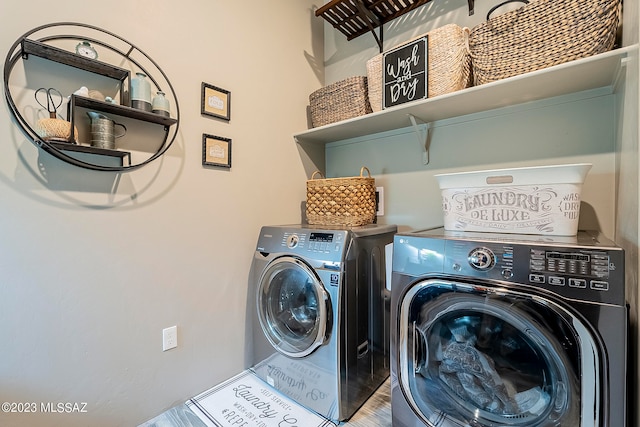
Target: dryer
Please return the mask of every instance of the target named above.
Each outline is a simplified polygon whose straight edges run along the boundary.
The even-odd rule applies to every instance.
[[[394,427],[478,427],[501,426],[539,427],[556,426],[589,427],[619,427],[625,424],[627,331],[627,311],[624,288],[624,251],[596,232],[580,232],[575,237],[561,237],[461,232],[436,229],[395,235],[392,286],[392,351],[391,355],[392,415]]]
[[[349,418],[389,376],[390,320],[390,291],[387,287],[386,253],[391,246],[397,227],[393,225],[373,225],[349,228],[326,228],[296,225],[292,226],[266,226],[261,229],[252,266],[250,300],[254,298],[253,359],[251,368],[256,375],[289,398],[333,421],[341,421]]]

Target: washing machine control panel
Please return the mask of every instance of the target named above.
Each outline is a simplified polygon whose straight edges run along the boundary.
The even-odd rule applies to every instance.
[[[324,253],[335,252],[341,252],[343,247],[344,235],[331,232],[311,232],[309,238],[308,251]]]
[[[624,269],[623,252],[619,250],[589,246],[552,246],[515,242],[501,242],[447,241],[445,252],[446,256],[444,266],[445,270],[458,275],[519,283],[556,292],[577,299],[587,298],[592,299],[596,294],[599,300],[615,300],[616,296],[624,286],[622,273]]]
[[[531,248],[529,252],[529,270],[528,281],[533,284],[542,284],[547,283],[553,286],[566,286],[578,289],[590,289],[600,291],[608,291],[610,287],[609,278],[616,267],[615,263],[611,262],[609,253],[601,251],[571,251],[547,250],[540,248]]]
[[[282,234],[281,245],[292,253],[304,256],[318,256],[316,255],[328,256],[330,260],[334,259],[339,260],[344,250],[346,238],[346,232],[336,231],[312,231],[302,230],[300,231],[287,231]]]

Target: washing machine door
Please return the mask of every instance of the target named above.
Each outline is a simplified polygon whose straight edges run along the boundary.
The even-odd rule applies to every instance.
[[[506,426],[536,427],[549,426],[599,426],[600,414],[601,363],[597,343],[591,330],[580,317],[554,301],[514,289],[457,281],[430,279],[421,281],[411,287],[400,303],[398,362],[399,382],[406,399],[417,415],[429,426],[448,427],[471,426],[475,427]]]
[[[319,277],[309,265],[300,258],[289,256],[282,256],[272,261],[265,267],[259,283],[257,295],[257,308],[259,320],[264,333],[267,338],[277,351],[291,357],[302,357],[307,356],[326,341],[332,324],[331,311],[329,307],[330,299]]]

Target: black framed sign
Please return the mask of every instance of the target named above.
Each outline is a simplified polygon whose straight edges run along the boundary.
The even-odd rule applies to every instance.
[[[230,91],[202,82],[201,91],[201,114],[216,117],[230,122],[230,99],[231,95]]]
[[[428,97],[428,36],[424,36],[412,42],[391,50],[383,54],[383,108],[385,108]]]
[[[231,139],[213,135],[203,134],[202,145],[202,164],[205,166],[213,166],[231,169],[231,147],[232,141]]]

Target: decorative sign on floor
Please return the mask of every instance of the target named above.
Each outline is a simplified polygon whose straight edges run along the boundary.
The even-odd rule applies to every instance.
[[[336,427],[334,423],[304,408],[273,389],[250,371],[248,370],[188,400],[186,404],[207,426],[215,427]]]

